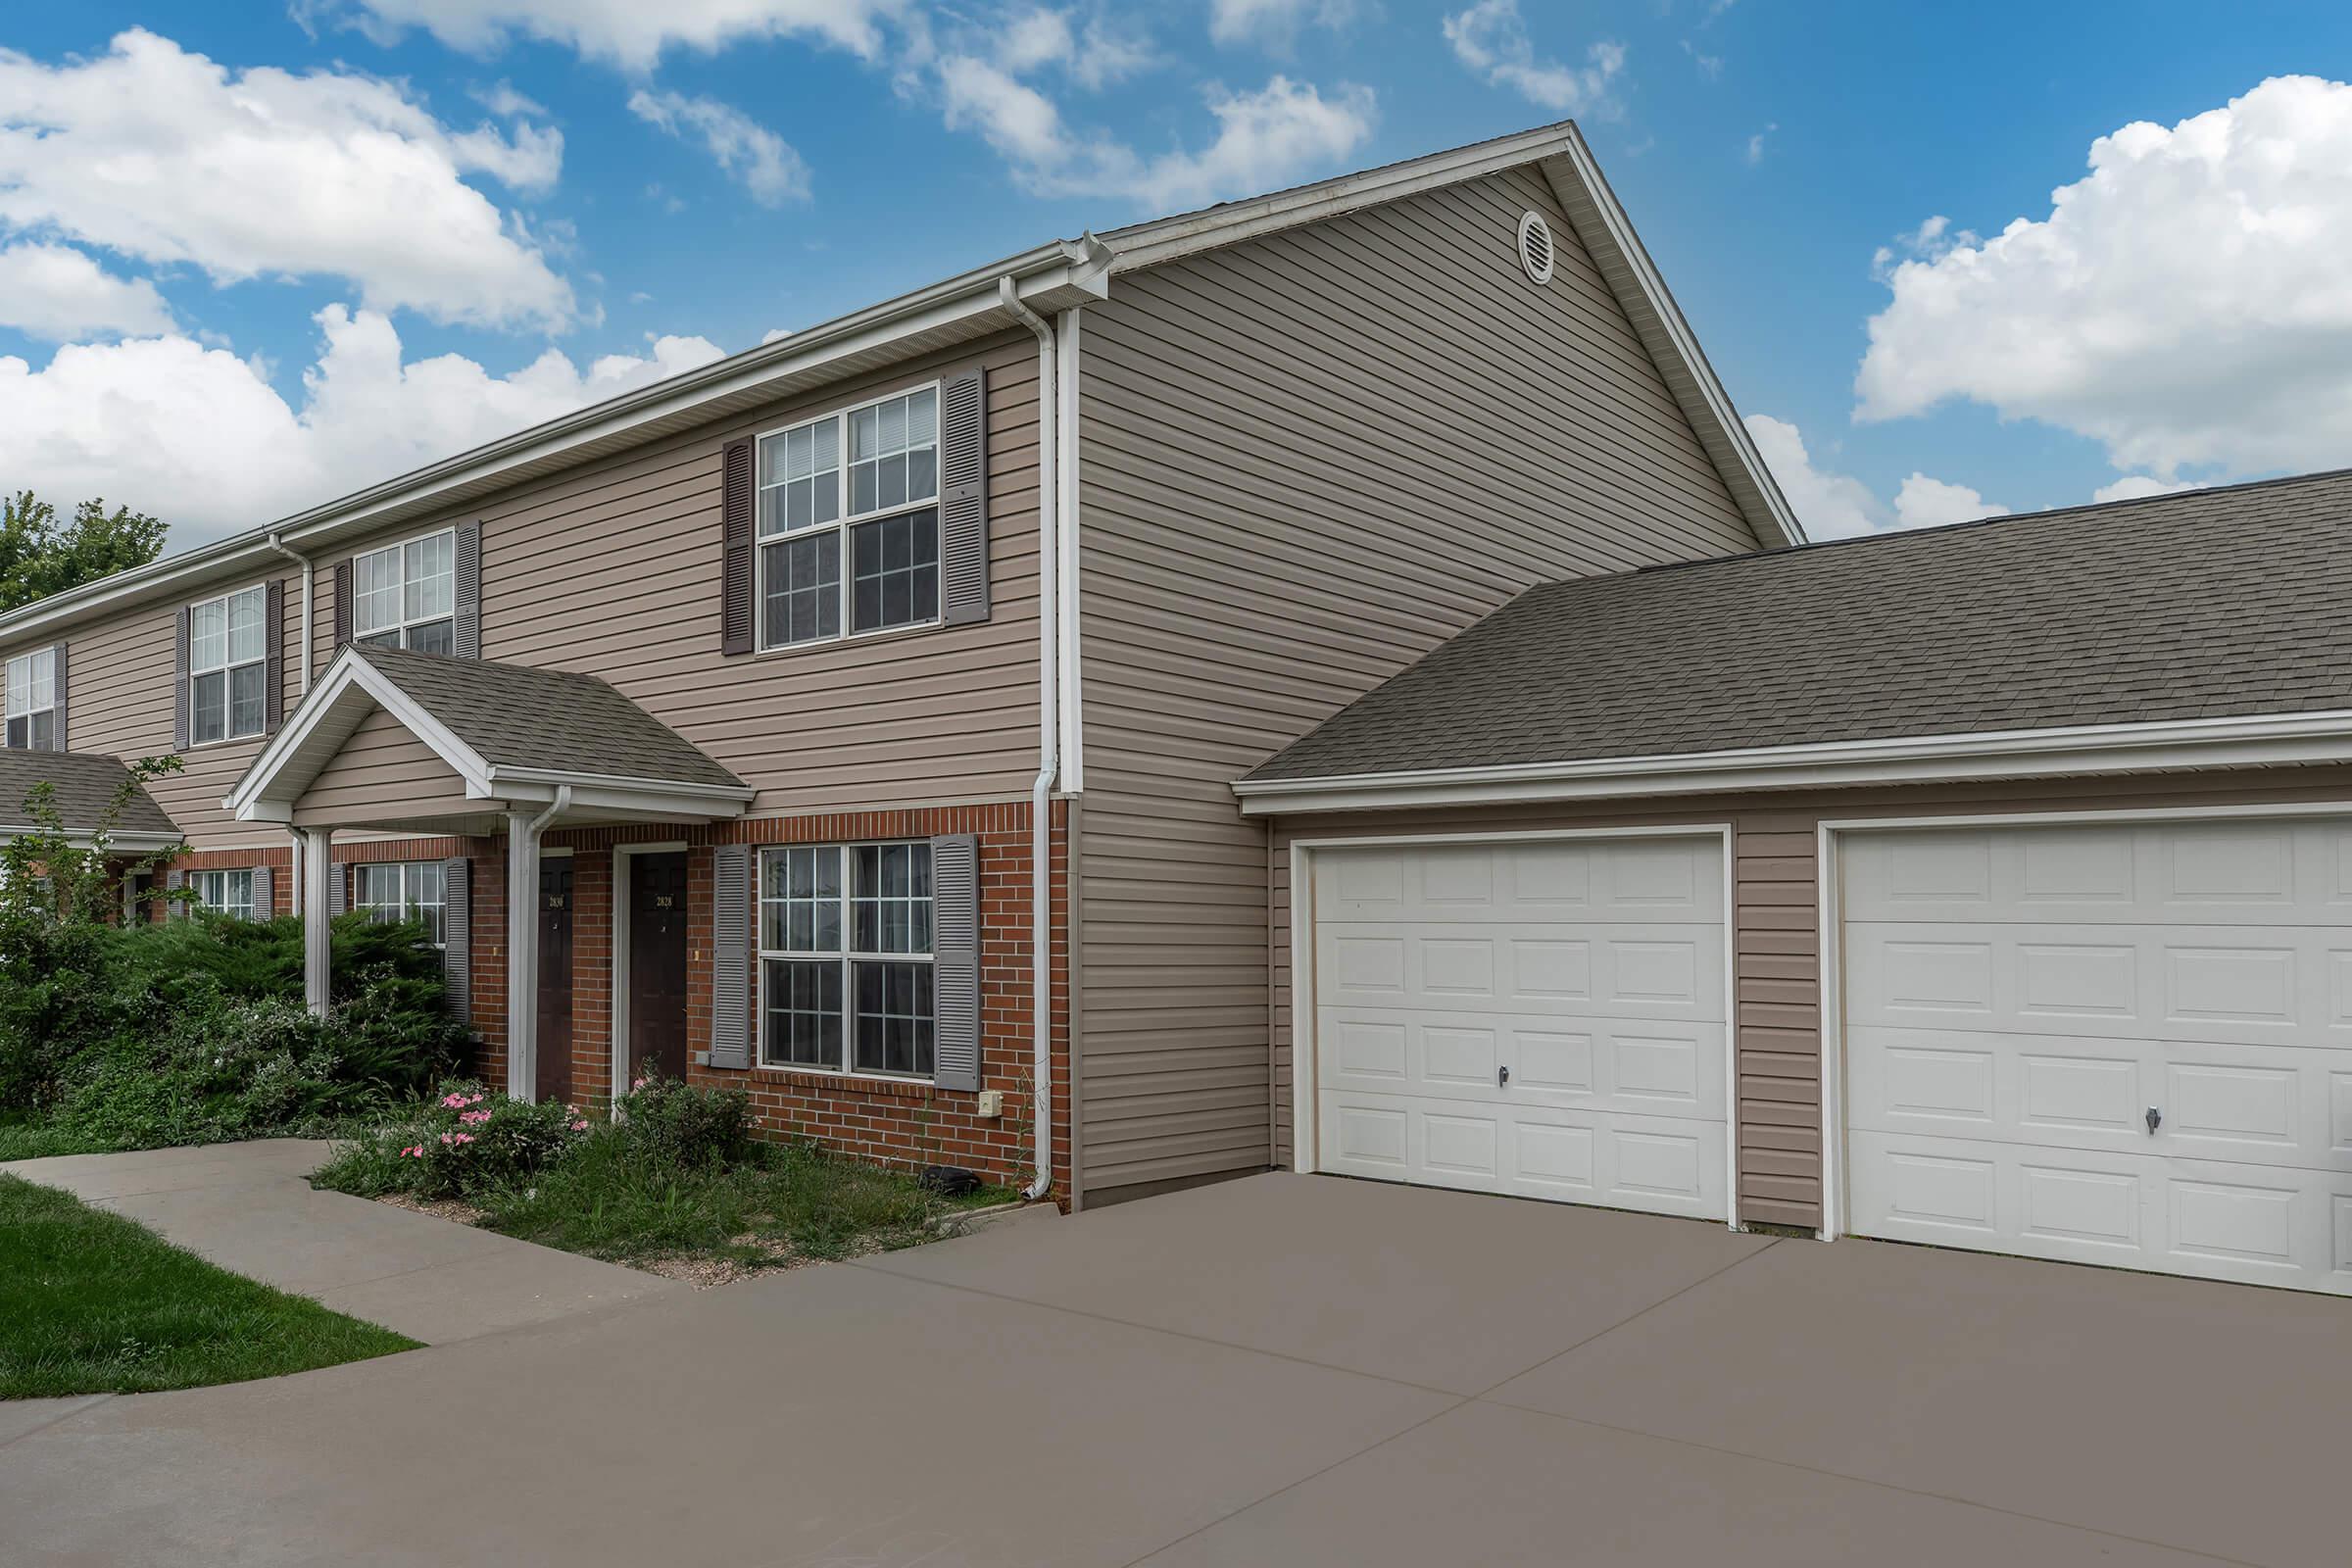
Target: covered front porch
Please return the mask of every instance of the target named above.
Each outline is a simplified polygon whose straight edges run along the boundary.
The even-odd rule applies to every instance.
[[[452,1004],[504,1058],[506,1091],[520,1099],[602,1089],[569,1083],[570,989],[575,975],[600,964],[617,1014],[632,1001],[627,949],[609,940],[574,943],[572,859],[549,839],[592,830],[618,862],[666,885],[648,896],[645,908],[674,913],[676,961],[637,980],[676,995],[683,1043],[686,837],[742,814],[755,793],[730,772],[602,680],[566,672],[358,645],[345,648],[224,802],[239,820],[284,824],[297,846],[296,904],[305,923],[306,998],[321,1013],[331,998],[329,921],[349,906],[423,915],[438,926]],[[628,922],[631,903],[613,900],[614,921]]]

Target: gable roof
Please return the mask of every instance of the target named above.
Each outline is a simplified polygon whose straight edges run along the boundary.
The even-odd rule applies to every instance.
[[[693,428],[865,371],[1016,329],[1022,323],[1002,298],[1005,282],[1028,309],[1047,316],[1109,296],[1115,275],[1526,165],[1540,166],[1752,527],[1769,543],[1799,542],[1801,530],[1573,122],[1563,122],[1395,164],[1070,240],[1055,240],[546,422],[236,536],[77,587],[0,615],[0,642],[15,642],[109,610],[256,572],[282,561],[279,544],[305,553],[332,548],[359,535],[441,512],[550,473]]]
[[[292,807],[371,710],[385,709],[460,776],[469,798],[519,805],[556,801],[568,790],[581,808],[659,816],[737,816],[756,792],[728,770],[599,677],[450,656],[354,645],[345,648],[222,803],[238,819],[289,820]]]
[[[2352,469],[1714,560],[1535,587],[1340,712],[1248,775],[1245,795],[1285,782],[1740,753],[1782,748],[2352,711]]]
[[[0,751],[0,837],[14,837],[35,827],[24,804],[37,785],[46,782],[53,786],[53,805],[69,837],[85,838],[95,830],[118,793],[132,781],[127,766],[118,758],[96,754],[12,749]],[[166,847],[182,837],[178,827],[143,787],[134,786],[112,835],[126,847]]]

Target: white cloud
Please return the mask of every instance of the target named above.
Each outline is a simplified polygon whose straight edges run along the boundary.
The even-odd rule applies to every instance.
[[[710,98],[637,89],[627,100],[630,112],[674,137],[697,136],[722,170],[736,179],[762,205],[776,207],[788,200],[808,198],[809,181],[808,167],[799,153],[775,133],[733,107]]]
[[[995,31],[994,63],[1015,76],[1051,66],[1059,68],[1078,85],[1092,91],[1130,77],[1153,66],[1157,58],[1149,40],[1123,24],[1113,23],[1099,7],[1080,16],[1076,11],[1040,8],[1018,13],[1002,22]],[[980,35],[976,33],[959,44],[959,52],[969,54]]]
[[[344,20],[386,44],[412,26],[424,28],[450,47],[479,55],[494,54],[517,37],[568,46],[582,55],[640,73],[652,70],[666,50],[681,47],[711,54],[733,43],[762,38],[810,37],[870,59],[881,53],[882,33],[878,22],[906,11],[907,0],[295,0],[296,16],[308,22]]]
[[[305,373],[301,408],[293,408],[270,385],[258,364],[179,335],[59,349],[45,368],[0,355],[0,463],[9,484],[66,497],[102,494],[167,518],[175,549],[264,522],[717,358],[721,350],[700,337],[654,338],[645,354],[605,356],[582,368],[552,347],[513,374],[496,375],[456,354],[404,363],[396,329],[381,314],[332,306],[316,317],[324,338],[320,357]]]
[[[2012,509],[1987,501],[1974,488],[1934,478],[1915,470],[1901,483],[1894,501],[1895,526],[1899,528],[1925,527],[2007,515]]]
[[[1746,164],[1753,166],[1760,164],[1763,159],[1767,137],[1778,130],[1777,122],[1768,122],[1764,129],[1750,135],[1746,143],[1744,156]]]
[[[2212,465],[2234,473],[2339,466],[2352,459],[2352,85],[2310,77],[2280,77],[2171,127],[2138,122],[2092,142],[2088,176],[2054,192],[2048,217],[2017,220],[1988,241],[1954,232],[1938,219],[1910,238],[1908,259],[1880,263],[1893,298],[1870,323],[1870,345],[1857,375],[1858,416],[1881,420],[1922,413],[1951,398],[1986,404],[2007,418],[2034,418],[2101,442],[2115,466],[2171,480],[2182,465]]]
[[[545,107],[514,87],[511,82],[502,79],[488,87],[472,89],[468,95],[495,116],[502,118],[534,117],[540,119],[553,118]]]
[[[1591,44],[1584,68],[1571,68],[1555,60],[1539,58],[1515,0],[1479,0],[1475,5],[1444,19],[1443,31],[1460,64],[1494,86],[1508,87],[1543,108],[1561,114],[1611,117],[1617,110],[1610,93],[1624,67],[1626,52],[1622,44],[1604,41]]]
[[[1289,51],[1301,31],[1315,25],[1338,31],[1354,23],[1359,12],[1354,0],[1210,0],[1210,34],[1213,41],[1223,46],[1254,45],[1278,51]]]
[[[1038,195],[1118,197],[1153,209],[1182,209],[1280,187],[1326,170],[1354,152],[1371,135],[1377,107],[1371,88],[1343,84],[1327,98],[1315,85],[1277,74],[1255,93],[1210,89],[1206,104],[1219,128],[1211,144],[1197,151],[1175,150],[1146,157],[1125,144],[1070,128],[1053,101],[992,61],[957,54],[941,60],[939,77],[950,127],[975,129],[1013,166],[1019,182]]]
[[[517,189],[546,189],[561,171],[562,135],[530,126],[452,132],[390,81],[329,71],[301,75],[266,67],[236,74],[145,30],[121,33],[104,56],[51,66],[0,49],[0,225],[48,231],[157,265],[191,264],[221,284],[263,276],[325,276],[350,280],[370,309],[413,308],[439,320],[494,325],[565,323],[574,312],[573,292],[513,220],[463,176],[480,172]]]
[[[87,253],[63,245],[28,242],[0,247],[0,326],[13,327],[34,338],[62,342],[99,335],[142,335],[172,331],[172,313],[150,280],[126,279],[108,273]]]
[[[2100,504],[2148,498],[2204,488],[2204,482],[2189,480],[2166,480],[2143,474],[2129,474],[2098,488],[2093,492],[2092,501]]]

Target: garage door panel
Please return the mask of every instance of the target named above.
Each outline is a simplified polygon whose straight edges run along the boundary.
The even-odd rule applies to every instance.
[[[1522,920],[1720,922],[1724,913],[1719,839],[1677,837],[1354,849],[1320,857],[1316,876],[1319,916],[1337,920],[1469,923]]]
[[[1549,1010],[1569,1015],[1665,1017],[1721,1021],[1725,943],[1723,927],[1649,923],[1386,921],[1317,920],[1317,992],[1324,1000],[1352,1006],[1439,1006],[1459,1010],[1503,1011]]]
[[[1648,1114],[1725,1119],[1729,1092],[1724,1069],[1725,1027],[1713,1022],[1672,1023],[1634,1019],[1569,1018],[1548,1014],[1470,1014],[1331,1006],[1318,1008],[1318,1039],[1324,1046],[1321,1079],[1328,1088],[1456,1101],[1492,1101],[1506,1095],[1497,1072],[1508,1067],[1507,1097],[1515,1102]]]

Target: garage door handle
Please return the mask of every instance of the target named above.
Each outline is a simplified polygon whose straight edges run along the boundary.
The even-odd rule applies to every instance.
[[[2153,1137],[2162,1121],[2162,1113],[2157,1107],[2149,1106],[2145,1113],[2145,1120],[2149,1134]]]
[[[1498,1066],[1498,1074],[1497,1078],[1498,1086],[1506,1086],[1509,1080],[1510,1070],[1507,1065]]]

